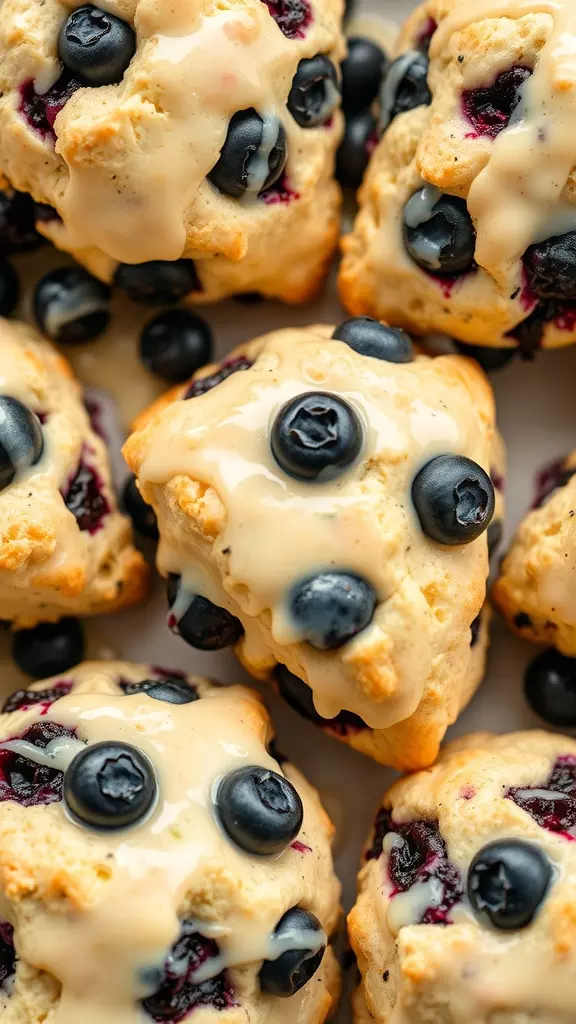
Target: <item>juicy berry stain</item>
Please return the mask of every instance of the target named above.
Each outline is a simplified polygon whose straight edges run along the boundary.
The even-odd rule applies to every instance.
[[[487,136],[495,139],[509,124],[512,114],[519,102],[519,89],[532,73],[528,67],[516,66],[500,73],[491,87],[464,90],[462,97],[462,111],[475,130],[476,136]]]
[[[60,801],[62,797],[63,775],[61,771],[39,764],[9,749],[0,749],[0,802],[13,801],[27,807],[52,804]],[[40,749],[45,748],[52,740],[62,737],[74,738],[75,731],[55,723],[47,721],[33,724],[19,736],[10,738],[24,740],[33,744]]]
[[[246,370],[250,368],[252,363],[242,355],[234,359],[224,362],[214,374],[201,378],[192,381],[187,390],[183,396],[184,400],[197,397],[207,392],[236,372]]]
[[[73,684],[69,681],[61,681],[46,689],[35,691],[23,689],[17,691],[8,697],[2,709],[2,713],[10,713],[20,710],[26,710],[35,705],[42,705],[40,714],[44,715],[50,706],[56,701],[70,692]]]
[[[264,0],[272,17],[286,37],[291,39],[304,38],[306,29],[312,21],[312,11],[308,0]]]
[[[259,198],[264,201],[267,205],[283,204],[285,205],[300,198],[299,194],[289,186],[284,172],[277,182],[264,191],[259,194]]]
[[[433,35],[438,27],[436,22],[433,18],[429,17],[426,20],[419,33],[416,40],[416,48],[424,53],[428,53]]]
[[[162,983],[155,993],[142,1001],[143,1010],[156,1021],[174,1024],[182,1020],[196,1007],[205,1006],[217,1010],[224,1010],[238,1005],[226,973],[222,972],[209,980],[196,985],[192,980],[194,973],[208,960],[216,958],[219,954],[217,943],[198,934],[192,921],[183,921],[180,935],[164,962]]]
[[[512,787],[505,794],[507,798],[512,800],[535,820],[537,824],[549,831],[562,834],[567,840],[576,841],[576,758],[569,756],[563,756],[556,761],[549,779],[542,786],[528,787]]]
[[[0,989],[15,972],[16,956],[13,940],[13,929],[11,925],[4,921],[0,921]]]
[[[72,76],[70,72],[64,71],[55,84],[43,95],[36,94],[34,82],[31,78],[20,86],[20,104],[19,111],[32,129],[45,139],[50,139],[53,143],[56,138],[54,123],[57,116],[75,91],[81,87],[81,83]]]
[[[74,515],[78,523],[80,530],[95,534],[103,527],[103,520],[111,511],[109,503],[103,492],[103,481],[94,467],[89,464],[88,457],[89,450],[85,444],[82,449],[80,463],[76,473],[69,483],[65,491],[61,493],[67,507]]]

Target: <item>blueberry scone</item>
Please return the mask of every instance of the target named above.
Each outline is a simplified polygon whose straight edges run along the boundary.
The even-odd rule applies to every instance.
[[[568,1024],[574,1018],[573,995],[576,978],[576,891],[573,883],[576,860],[576,741],[543,732],[527,732],[498,737],[477,733],[447,746],[434,768],[399,781],[384,798],[365,852],[359,883],[359,898],[349,917],[349,930],[362,978],[355,997],[355,1018],[358,1023],[377,1022],[473,1024]]]
[[[165,5],[155,0],[113,0],[102,7],[49,0],[5,0],[0,28],[0,171],[8,183],[41,203],[38,230],[105,281],[113,280],[141,301],[164,303],[167,296],[207,303],[234,293],[256,291],[296,303],[307,298],[320,283],[338,235],[339,190],[333,179],[334,156],[341,132],[339,63],[344,54],[341,0],[243,0],[233,2]]]
[[[44,1021],[137,1024],[148,1021],[176,1024],[193,1013],[196,1024],[221,1020],[225,1024],[298,1022],[316,1024],[324,1022],[338,988],[338,970],[328,941],[339,915],[339,885],[332,869],[330,823],[312,786],[275,752],[270,721],[256,693],[239,686],[221,688],[204,680],[137,664],[85,662],[62,678],[45,680],[8,698],[0,718],[0,1012],[6,1024],[40,1024]]]
[[[345,238],[340,287],[346,306],[354,313],[385,317],[417,332],[442,331],[463,342],[498,347],[517,347],[529,358],[539,348],[565,345],[576,341],[576,222],[573,129],[576,106],[575,68],[571,43],[576,33],[576,11],[573,0],[557,0],[553,3],[476,0],[425,0],[410,17],[397,45],[397,56],[384,77],[380,97],[380,129],[385,133],[377,146],[360,193],[360,209],[353,232]]]
[[[493,398],[487,380],[473,362],[454,355],[435,359],[415,354],[408,334],[360,317],[334,328],[326,325],[276,331],[235,350],[220,367],[212,366],[158,403],[138,421],[124,452],[144,497],[157,514],[160,537],[157,566],[168,579],[169,623],[188,643],[205,650],[234,645],[243,664],[256,678],[273,680],[290,703],[344,741],[386,763],[402,767],[424,766],[435,759],[440,739],[479,681],[486,630],[480,619],[488,568],[487,530],[496,508],[491,464],[496,445]]]
[[[0,619],[25,627],[71,614],[79,616],[117,610],[145,595],[148,574],[144,559],[133,546],[130,521],[119,512],[112,488],[105,444],[93,429],[78,386],[66,361],[27,325],[0,319]]]

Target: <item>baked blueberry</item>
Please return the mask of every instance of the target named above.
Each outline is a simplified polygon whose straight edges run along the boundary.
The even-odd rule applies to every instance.
[[[287,154],[286,138],[283,126],[276,116],[261,118],[253,108],[236,112],[230,120],[226,137],[216,164],[207,177],[219,191],[237,199],[247,192],[257,194],[268,188],[278,180],[285,166]]]
[[[260,856],[268,856],[282,853],[297,836],[302,825],[303,811],[301,799],[292,784],[283,776],[261,766],[244,766],[233,771],[223,778],[218,787],[215,802],[215,806],[221,825],[230,838],[245,852]]]
[[[210,362],[212,357],[212,335],[209,325],[200,317],[185,309],[173,309],[160,313],[144,326],[140,339],[140,357],[145,366],[153,373],[170,382],[177,383],[187,380],[203,366]]]
[[[429,105],[432,98],[427,82],[429,63],[427,55],[419,51],[411,51],[400,56],[389,65],[380,90],[380,130],[385,131],[396,116],[420,106]]]
[[[23,807],[44,806],[60,802],[62,798],[63,774],[60,769],[40,763],[15,750],[3,748],[0,752],[0,802],[9,801],[17,803]],[[53,741],[75,739],[75,731],[42,717],[18,736],[12,738],[23,740],[41,750],[49,746]]]
[[[0,316],[8,316],[12,313],[18,302],[20,295],[20,284],[18,274],[10,262],[4,258],[0,258]]]
[[[200,291],[201,287],[193,261],[188,259],[180,259],[172,261],[157,260],[136,264],[120,264],[116,271],[114,281],[116,286],[125,292],[133,302],[148,306],[160,306],[176,304],[190,293]]]
[[[0,919],[0,991],[6,991],[5,983],[12,978],[15,971],[16,963],[16,956],[13,938],[13,929],[11,925]]]
[[[376,604],[376,595],[371,585],[365,580],[354,574],[343,572],[327,572],[309,578],[294,586],[289,597],[290,613],[304,640],[317,649],[332,649],[340,647],[368,626],[372,620]]]
[[[0,254],[4,256],[20,252],[34,250],[45,244],[45,240],[36,230],[36,219],[42,219],[41,204],[36,204],[27,193],[12,190],[8,192],[0,192]]]
[[[217,606],[203,596],[190,594],[188,603],[182,614],[177,618],[173,610],[176,601],[180,601],[180,578],[173,576],[168,580],[167,591],[168,601],[171,611],[168,618],[168,623],[171,629],[190,645],[201,650],[219,650],[237,643],[243,633],[243,628],[239,620],[225,609]]]
[[[328,122],[339,104],[340,94],[337,71],[331,60],[323,54],[319,54],[314,57],[300,60],[291,87],[287,102],[288,109],[298,124],[305,128],[317,127]]]
[[[80,344],[93,340],[105,331],[110,321],[110,289],[80,266],[58,268],[45,274],[36,285],[33,298],[34,316],[41,331],[50,338],[61,343]]]
[[[64,618],[55,623],[41,623],[32,628],[19,630],[13,634],[12,645],[12,656],[21,671],[34,678],[41,679],[61,674],[80,663],[84,657],[84,637],[80,622],[72,618]]]
[[[528,667],[525,676],[525,692],[528,703],[534,712],[547,723],[553,726],[571,728],[576,727],[576,659],[565,656],[556,650],[550,649],[537,656]]]
[[[183,396],[183,400],[187,400],[202,395],[221,383],[234,373],[249,369],[253,364],[242,355],[221,364],[216,372],[208,376],[200,377],[192,381],[190,385]]]
[[[423,189],[413,195],[404,208],[403,225],[404,244],[408,254],[419,267],[431,274],[442,275],[465,274],[472,269],[474,261],[476,234],[465,200],[445,194],[432,204],[428,201],[428,193]]]
[[[291,672],[283,664],[278,664],[274,671],[274,677],[278,685],[278,690],[286,702],[301,716],[317,725],[330,730],[334,734],[344,737],[352,733],[356,733],[367,728],[366,724],[358,715],[346,710],[341,710],[333,719],[326,719],[321,717],[316,710],[314,703],[312,690],[306,683]]]
[[[520,88],[533,72],[528,67],[516,66],[499,73],[492,85],[488,87],[465,90],[462,96],[462,110],[478,134],[495,138],[509,125],[511,117],[521,98]]]
[[[282,917],[275,930],[272,942],[276,939],[281,941],[287,935],[304,936],[309,934],[313,942],[313,948],[299,948],[288,950],[273,960],[265,960],[259,974],[260,985],[263,992],[279,997],[291,997],[309,982],[321,964],[326,949],[326,937],[319,921],[312,913],[300,907],[294,907]]]
[[[125,21],[93,5],[86,5],[75,10],[69,15],[61,29],[58,42],[58,54],[64,66],[81,78],[86,85],[93,86],[109,85],[120,82],[136,50],[136,36],[131,26]]]
[[[359,354],[395,363],[407,363],[412,361],[414,357],[411,337],[401,329],[388,326],[368,317],[355,317],[345,321],[334,330],[333,338],[343,341]]]
[[[221,952],[215,941],[202,935],[197,931],[198,921],[192,918],[181,922],[179,935],[169,951],[162,966],[151,969],[153,986],[157,981],[155,991],[140,1002],[146,1018],[161,1024],[175,1024],[192,1018],[193,1011],[203,1007],[215,1011],[222,1011],[239,1006],[226,971],[222,971],[205,981],[196,982],[197,971],[211,961],[216,964]]]
[[[273,455],[280,467],[289,475],[297,479],[313,481],[319,479],[323,482],[337,476],[353,463],[361,451],[363,440],[363,429],[359,417],[349,403],[336,395],[323,392],[307,392],[287,402],[276,415],[271,432],[270,442]]]
[[[123,692],[127,695],[143,692],[148,696],[156,700],[179,705],[194,702],[200,698],[196,689],[187,683],[185,679],[168,677],[163,679],[146,680],[136,683],[126,683],[122,685]]]
[[[44,447],[42,428],[38,417],[25,405],[16,399],[5,395],[0,395],[0,491],[10,485],[18,473],[26,470],[37,463],[42,456]]]
[[[156,514],[151,506],[143,499],[137,484],[135,476],[131,475],[127,479],[122,492],[122,500],[124,509],[131,519],[135,530],[143,536],[155,540],[159,537]]]
[[[481,849],[475,857],[468,872],[467,887],[468,897],[475,912],[488,920],[496,928],[502,930],[518,930],[529,925],[538,911],[551,882],[552,870],[550,862],[542,850],[533,843],[515,839],[505,839],[490,843]]]
[[[504,368],[514,359],[518,351],[514,348],[500,348],[485,346],[478,346],[455,341],[454,344],[459,354],[475,359],[486,373],[494,372]]]
[[[7,698],[1,710],[3,714],[11,713],[37,705],[42,705],[41,713],[45,713],[51,705],[64,696],[69,694],[73,685],[71,681],[61,680],[42,690],[35,690],[21,689],[14,692]]]
[[[73,515],[80,529],[93,535],[103,528],[104,523],[111,510],[110,504],[104,491],[105,483],[100,473],[92,463],[92,456],[88,445],[84,444],[82,448],[80,459],[76,472],[61,491],[62,497],[68,509]]]
[[[305,35],[305,30],[313,19],[312,11],[309,0],[264,0],[270,14],[283,34],[290,39],[303,39]]]
[[[457,545],[470,543],[479,537],[488,527],[494,513],[495,498],[493,485],[490,478],[480,466],[468,458],[454,455],[441,455],[427,463],[416,476],[412,485],[412,499],[424,533],[433,540],[443,545]]]
[[[526,251],[523,260],[531,290],[541,299],[553,299],[576,300],[576,230],[565,234],[553,237],[532,246]]]
[[[346,114],[357,113],[366,108],[376,99],[387,64],[387,59],[385,53],[377,43],[370,39],[354,35],[347,40],[348,54],[341,66],[342,82],[342,108]]]
[[[74,757],[65,774],[63,792],[65,802],[72,815],[82,824],[95,829],[118,829],[136,824],[144,818],[157,799],[158,784],[153,766],[148,757],[138,748],[123,742],[106,741],[88,746]]]
[[[377,143],[377,121],[371,110],[369,109],[347,116],[343,138],[336,155],[336,178],[344,187],[357,188],[361,184],[364,173],[368,165],[371,154]]]

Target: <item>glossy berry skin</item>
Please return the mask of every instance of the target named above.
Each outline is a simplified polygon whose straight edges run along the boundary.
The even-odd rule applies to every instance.
[[[413,215],[415,205],[422,193],[418,193],[406,203],[403,221],[403,234],[406,251],[411,258],[420,268],[433,275],[455,275],[468,273],[473,268],[476,240],[476,233],[464,199],[444,194],[434,206],[429,219],[421,221],[414,226]]]
[[[9,396],[0,395],[0,491],[11,484],[19,472],[23,472],[38,462],[43,454],[44,446],[42,429],[39,418],[25,405],[18,400]]]
[[[325,941],[320,922],[312,913],[300,907],[294,907],[282,917],[275,930],[275,936],[281,936],[286,933],[318,931],[321,944],[320,949],[297,949],[289,950],[274,960],[265,960],[259,974],[260,986],[265,993],[278,997],[291,997],[307,984],[319,968],[325,952]]]
[[[288,96],[287,105],[288,109],[298,124],[304,128],[314,128],[325,124],[329,121],[339,104],[340,94],[337,71],[333,63],[324,55],[319,54],[311,58],[305,58],[300,61]]]
[[[20,297],[20,284],[18,275],[15,269],[9,261],[4,258],[0,258],[0,316],[8,316],[12,313],[18,302]]]
[[[459,354],[472,358],[477,362],[486,373],[496,372],[508,366],[517,354],[517,349],[513,348],[499,348],[487,346],[478,346],[455,341],[454,344],[456,349]]]
[[[454,546],[470,543],[479,537],[488,527],[493,516],[495,503],[494,488],[490,478],[480,466],[466,457],[451,455],[443,455],[429,461],[416,476],[412,486],[412,499],[424,533],[439,544]]]
[[[395,117],[418,107],[430,105],[432,97],[427,83],[429,63],[427,55],[419,51],[413,51],[399,57],[389,65],[380,93],[381,116],[380,125],[382,131],[386,130]]]
[[[139,350],[141,360],[150,371],[165,380],[174,383],[179,383],[188,379],[202,367],[212,360],[212,334],[209,326],[202,318],[185,309],[172,309],[161,313],[145,325],[141,335]]]
[[[78,266],[58,268],[45,274],[36,285],[33,298],[34,316],[41,331],[56,342],[67,344],[82,344],[96,338],[106,330],[110,321],[110,288]]]
[[[153,699],[176,705],[181,705],[194,702],[200,698],[197,691],[184,680],[177,678],[167,678],[156,680],[146,680],[141,683],[137,692],[145,692],[147,696]]]
[[[202,290],[200,285],[193,261],[188,259],[181,259],[173,261],[156,260],[134,265],[128,264],[120,264],[116,271],[114,281],[115,285],[126,293],[133,302],[147,306],[163,306],[175,304],[192,292]]]
[[[120,82],[136,50],[136,37],[131,25],[117,17],[92,5],[86,5],[75,10],[69,15],[61,29],[58,42],[58,50],[60,59],[65,66],[82,80],[85,85],[96,87]]]
[[[243,634],[243,628],[239,620],[225,609],[217,606],[201,595],[191,595],[187,609],[179,619],[172,621],[172,615],[168,619],[170,627],[189,645],[201,650],[218,650],[235,645]],[[177,598],[180,584],[179,577],[171,577],[168,583],[167,593],[170,609]]]
[[[148,757],[139,749],[129,744],[121,742],[106,741],[91,745],[76,755],[65,773],[63,794],[64,800],[73,817],[81,824],[90,828],[102,830],[113,830],[135,825],[145,817],[157,799],[158,784],[153,766]]]
[[[388,63],[384,51],[372,39],[356,36],[347,39],[348,53],[341,66],[342,82],[342,107],[346,115],[353,113],[357,113],[370,105],[377,97],[384,72]]]
[[[560,236],[553,237],[543,242],[533,245],[526,251],[523,260],[531,290],[541,299],[551,299],[576,300],[576,230]]]
[[[156,515],[152,507],[145,502],[138,488],[135,476],[131,475],[127,479],[122,491],[122,502],[125,511],[132,521],[134,528],[140,535],[156,541],[159,536]]]
[[[363,441],[363,429],[359,417],[348,403],[336,395],[322,392],[308,392],[289,401],[279,410],[273,423],[270,440],[272,452],[278,464],[288,475],[301,480],[324,482],[339,475],[356,460],[361,450]]]
[[[576,724],[576,659],[570,658],[551,648],[537,656],[527,668],[525,676],[525,693],[527,701],[533,711],[549,725],[565,728],[574,728]]]
[[[390,327],[374,319],[366,317],[355,317],[345,321],[334,330],[333,338],[342,341],[361,355],[394,363],[408,363],[414,360],[413,348],[411,338],[406,332],[399,328]]]
[[[253,107],[234,114],[230,121],[226,137],[218,161],[207,177],[219,191],[234,198],[239,198],[247,191],[257,194],[268,188],[278,180],[285,166],[287,154],[286,135],[280,122],[276,118],[268,127]],[[267,131],[273,134],[272,144],[267,157],[267,174],[261,169],[258,155],[261,145],[268,151],[265,135]]]
[[[84,638],[81,625],[78,620],[71,618],[64,618],[55,623],[41,623],[29,629],[19,630],[13,634],[12,645],[12,656],[21,671],[35,679],[48,678],[65,672],[81,662],[84,657]]]
[[[332,649],[340,647],[368,626],[373,617],[377,599],[374,590],[368,582],[353,574],[342,572],[327,572],[302,581],[292,589],[289,601],[290,613],[304,640],[317,650]]]
[[[352,188],[356,188],[360,185],[369,162],[371,153],[377,142],[377,120],[369,108],[356,114],[350,115],[346,120],[343,138],[336,155],[336,176],[341,185]]]
[[[544,853],[536,844],[514,839],[504,839],[489,844],[478,852],[469,869],[467,883],[468,898],[475,912],[480,916],[487,919],[494,928],[501,930],[519,930],[529,925],[538,911],[552,881],[552,866]]]
[[[303,818],[302,802],[296,790],[285,777],[261,766],[244,766],[233,771],[223,778],[218,787],[215,803],[216,812],[223,828],[232,841],[247,853],[259,856],[280,855],[299,834]]]

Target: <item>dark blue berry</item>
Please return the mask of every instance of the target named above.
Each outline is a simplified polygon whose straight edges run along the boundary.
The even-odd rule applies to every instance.
[[[410,199],[404,208],[403,227],[404,243],[409,256],[420,268],[434,275],[460,275],[468,272],[473,268],[476,239],[476,233],[464,199],[444,194],[430,207],[422,201],[423,189]]]
[[[37,416],[25,405],[16,399],[5,395],[0,395],[0,491],[10,485],[18,473],[25,471],[38,462],[43,454],[44,445],[41,423]]]
[[[39,211],[41,204],[35,204],[29,194],[13,190],[9,192],[0,192],[0,254],[4,256],[20,252],[36,249],[45,244],[45,239],[36,232],[36,220],[41,218]]]
[[[371,110],[368,109],[347,117],[342,141],[337,152],[336,163],[336,178],[344,187],[355,188],[360,186],[370,158],[371,153],[377,142],[377,121]]]
[[[416,476],[412,486],[412,499],[424,533],[433,540],[445,545],[456,545],[467,544],[479,537],[488,527],[494,513],[495,498],[493,485],[489,477],[479,465],[466,457],[451,455],[442,455],[428,462]]]
[[[41,331],[50,338],[64,344],[81,344],[94,339],[105,331],[110,321],[110,289],[81,267],[72,266],[55,269],[43,276],[36,286],[33,298],[34,316]]]
[[[137,484],[135,476],[131,475],[127,479],[123,489],[122,498],[124,510],[131,519],[135,530],[143,536],[155,540],[159,537],[156,515],[152,507],[143,499]]]
[[[297,479],[326,481],[339,475],[356,460],[361,450],[363,441],[363,428],[357,413],[345,400],[333,394],[321,392],[309,392],[298,396],[285,404],[277,414],[272,427],[270,442],[274,458],[287,474]]]
[[[501,520],[493,520],[488,528],[487,535],[489,557],[491,557],[497,550],[502,542],[503,532],[503,526]]]
[[[207,392],[225,380],[230,376],[237,372],[249,369],[253,364],[243,356],[240,356],[223,363],[214,373],[207,376],[195,378],[191,383],[182,397],[186,400],[197,397]]]
[[[8,316],[12,313],[18,302],[20,297],[20,284],[18,274],[10,262],[4,258],[0,258],[0,316]]]
[[[342,108],[346,114],[357,113],[366,108],[375,100],[378,95],[383,75],[387,65],[387,57],[379,45],[369,38],[355,36],[347,39],[348,53],[341,66],[342,80]]]
[[[381,114],[380,125],[382,131],[386,130],[396,116],[421,106],[426,106],[430,104],[432,98],[427,81],[429,61],[425,53],[417,51],[412,51],[399,57],[389,65],[380,92],[380,104]]]
[[[538,911],[552,881],[552,870],[550,862],[544,852],[536,844],[514,839],[503,839],[489,844],[482,848],[475,857],[468,872],[467,891],[470,902],[475,912],[486,919],[498,930],[519,930],[529,925]]]
[[[268,188],[278,180],[285,166],[287,154],[286,136],[282,124],[275,116],[264,121],[252,107],[235,113],[229,123],[227,134],[217,163],[207,176],[218,190],[237,199],[247,191],[257,194]]]
[[[128,695],[144,692],[148,696],[156,700],[178,705],[194,702],[200,699],[197,690],[184,679],[167,677],[162,679],[144,680],[137,683],[122,683],[121,686],[124,693]]]
[[[357,715],[344,709],[331,719],[326,719],[321,717],[316,710],[311,689],[306,683],[288,670],[284,665],[278,664],[274,671],[274,677],[277,683],[280,694],[291,707],[304,718],[340,736],[346,736],[353,732],[358,732],[368,728],[365,722]]]
[[[137,824],[149,811],[157,799],[158,784],[153,766],[149,759],[141,750],[127,743],[106,741],[89,746],[74,757],[65,774],[63,794],[65,802],[73,815],[81,824],[96,829],[118,829]]]
[[[521,87],[532,74],[532,70],[526,67],[515,66],[499,73],[491,86],[465,90],[462,97],[462,108],[465,115],[470,121],[478,135],[496,138],[509,124],[513,113],[521,100]]]
[[[75,10],[67,18],[60,32],[58,43],[58,50],[60,59],[67,69],[75,73],[86,85],[95,86],[114,84],[120,82],[136,50],[136,37],[132,28],[128,23],[113,15],[92,5],[86,5]]]
[[[230,838],[245,852],[261,856],[279,855],[296,837],[302,825],[303,811],[301,799],[292,784],[284,777],[266,768],[258,766],[245,766],[232,771],[219,783],[215,803],[216,809],[221,825]]]
[[[407,363],[412,361],[414,357],[412,342],[410,337],[406,332],[399,328],[390,327],[374,319],[366,317],[357,317],[346,320],[338,326],[334,332],[333,337],[344,342],[355,351],[362,355],[394,363]]]
[[[157,260],[136,264],[120,264],[116,271],[114,281],[116,286],[125,292],[133,302],[148,306],[161,306],[175,304],[191,293],[202,290],[193,260],[181,259],[172,261]]]
[[[286,951],[274,960],[265,960],[259,974],[261,990],[277,997],[291,997],[310,981],[322,962],[326,946],[325,935],[317,918],[310,912],[295,906],[282,917],[275,930],[274,935],[280,937],[286,934],[297,934],[303,932],[318,932],[318,941],[314,949],[295,949]]]
[[[333,63],[324,54],[319,54],[314,57],[300,60],[288,97],[287,104],[288,109],[298,124],[305,128],[315,128],[328,122],[339,104],[340,94],[337,71]]]
[[[576,230],[565,234],[553,237],[529,247],[523,258],[530,287],[534,294],[543,299],[576,300]]]
[[[376,594],[368,582],[353,574],[342,572],[327,572],[309,578],[296,585],[291,592],[289,602],[290,612],[302,635],[303,639],[316,649],[330,649],[340,647],[368,626],[372,620],[376,604]]]
[[[19,630],[13,634],[12,657],[22,672],[36,679],[41,679],[61,674],[80,663],[84,657],[84,638],[82,628],[78,620],[71,618],[64,618],[56,623],[42,623],[32,628]]]
[[[525,673],[525,692],[528,703],[534,712],[548,724],[563,728],[574,728],[576,724],[576,659],[568,657],[552,649],[542,653],[532,661]]]
[[[145,366],[153,373],[170,382],[177,383],[184,382],[212,359],[212,335],[209,325],[197,315],[185,309],[173,309],[161,313],[145,325],[140,338],[140,356]]]
[[[485,346],[478,346],[455,341],[454,344],[459,354],[466,356],[475,360],[487,374],[505,368],[517,356],[517,350],[511,347],[507,348],[500,348]]]
[[[219,650],[237,643],[243,633],[243,628],[239,620],[224,608],[219,607],[200,595],[191,595],[186,611],[177,619],[172,611],[168,619],[170,627],[188,644],[200,650]],[[179,577],[171,577],[168,583],[167,594],[170,608],[172,608],[179,594],[180,582]]]

